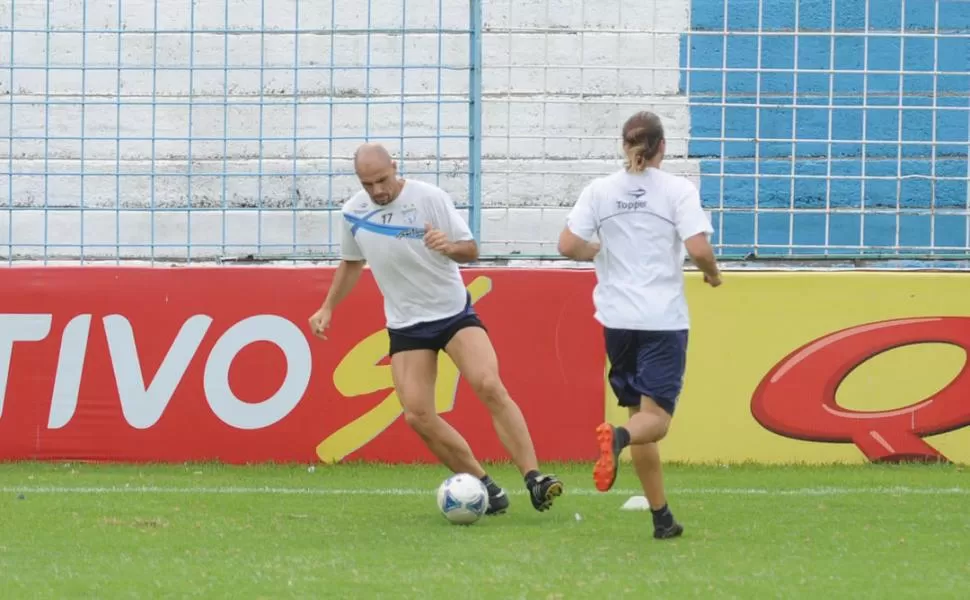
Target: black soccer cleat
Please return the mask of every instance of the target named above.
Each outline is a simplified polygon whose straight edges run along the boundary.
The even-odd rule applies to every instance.
[[[670,526],[655,526],[653,537],[659,540],[675,538],[681,536],[685,528],[674,520]]]
[[[488,507],[485,514],[488,516],[505,514],[510,504],[508,497],[504,489],[500,489],[498,493],[494,494],[490,494]]]
[[[562,494],[564,489],[563,484],[553,475],[539,475],[528,482],[527,487],[531,501],[535,509],[541,512],[547,510],[552,506],[554,499]]]

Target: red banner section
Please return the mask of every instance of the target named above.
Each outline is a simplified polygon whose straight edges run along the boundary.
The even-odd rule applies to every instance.
[[[326,341],[311,336],[306,322],[325,296],[334,271],[329,268],[168,268],[85,267],[5,269],[0,275],[0,460],[41,459],[136,461],[306,462],[353,460],[407,462],[435,460],[404,421],[391,379],[382,299],[369,273],[339,308]],[[688,278],[692,325],[687,376],[671,434],[662,442],[665,459],[692,462],[853,462],[906,460],[970,461],[970,363],[970,319],[966,312],[967,274],[871,273],[734,273],[726,285],[713,291],[693,272]],[[541,460],[591,460],[597,455],[592,431],[601,420],[626,421],[606,382],[603,337],[592,308],[593,273],[588,270],[477,269],[464,271],[465,283],[498,351],[504,382],[525,413]],[[464,433],[480,459],[507,459],[487,412],[444,352],[439,358],[435,408]]]
[[[333,269],[219,268],[169,269],[88,267],[7,269],[0,274],[0,459],[49,459],[139,461],[310,462],[360,459],[395,462],[429,461],[434,459],[404,422],[390,379],[382,300],[369,272],[337,311],[326,341],[312,337],[305,323],[327,292]],[[586,271],[465,270],[464,277],[498,352],[504,381],[528,420],[539,455],[544,460],[590,459],[596,453],[591,431],[604,418],[602,333],[592,316],[593,273]],[[481,459],[506,459],[487,412],[442,352],[436,396],[437,409],[464,434]]]
[[[795,350],[764,376],[752,398],[752,415],[767,429],[792,438],[815,441],[852,442],[873,462],[902,461],[939,461],[948,459],[923,438],[960,429],[970,424],[970,402],[966,393],[970,386],[970,364],[965,363],[959,374],[927,398],[919,399],[907,406],[881,411],[863,411],[847,409],[838,404],[836,396],[842,383],[852,371],[872,358],[888,351],[921,344],[947,344],[970,352],[970,317],[926,317],[890,320],[862,325],[832,333]]]

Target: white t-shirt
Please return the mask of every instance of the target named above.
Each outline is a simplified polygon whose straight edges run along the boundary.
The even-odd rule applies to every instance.
[[[396,200],[385,206],[375,204],[363,189],[355,195],[342,207],[341,248],[342,258],[348,260],[366,260],[384,298],[386,322],[389,328],[401,328],[420,323],[447,318],[460,313],[466,307],[467,293],[457,263],[424,245],[425,222],[444,232],[451,242],[473,240],[472,233],[447,193],[434,185],[408,179]]]
[[[583,191],[567,219],[568,230],[586,241],[592,241],[595,233],[602,246],[594,261],[598,281],[594,291],[595,318],[606,328],[659,331],[689,329],[689,317],[684,288],[683,266],[686,255],[684,240],[699,233],[712,234],[714,229],[702,208],[697,187],[687,179],[648,167],[644,173],[630,174],[624,170],[593,180]]]

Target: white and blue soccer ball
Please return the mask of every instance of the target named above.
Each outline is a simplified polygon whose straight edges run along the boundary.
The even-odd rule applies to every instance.
[[[439,487],[437,493],[437,502],[439,509],[446,519],[454,524],[465,525],[473,524],[484,515],[488,507],[488,492],[481,480],[471,474],[461,473],[452,476],[445,480]]]

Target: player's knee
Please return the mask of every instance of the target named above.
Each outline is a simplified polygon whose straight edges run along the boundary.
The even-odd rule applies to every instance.
[[[480,377],[475,380],[472,385],[477,396],[486,404],[490,406],[499,406],[509,397],[505,388],[498,374],[491,373]]]
[[[658,435],[657,441],[664,438],[669,431],[672,420],[671,414],[648,397],[644,397],[638,412],[649,414],[652,419]]]
[[[412,410],[405,410],[404,417],[407,424],[418,433],[423,435],[429,432],[433,427],[437,414],[433,411],[422,409],[414,409]]]

